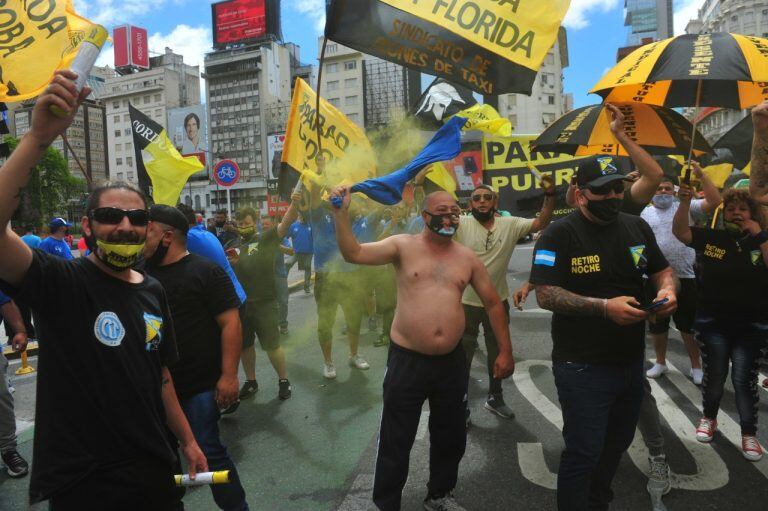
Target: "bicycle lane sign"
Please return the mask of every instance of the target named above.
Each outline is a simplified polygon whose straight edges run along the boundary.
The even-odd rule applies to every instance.
[[[229,187],[237,183],[240,177],[240,170],[237,164],[231,160],[221,160],[216,165],[214,169],[214,179],[220,186]]]

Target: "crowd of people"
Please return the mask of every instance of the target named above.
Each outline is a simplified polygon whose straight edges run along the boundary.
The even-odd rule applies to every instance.
[[[750,189],[718,190],[696,163],[690,164],[700,191],[676,176],[666,176],[656,160],[624,133],[622,112],[612,106],[611,129],[637,170],[628,176],[610,155],[582,160],[565,197],[575,212],[553,222],[556,192],[551,178],[542,178],[543,205],[534,220],[500,214],[498,190],[484,184],[473,189],[465,212],[450,193],[415,191],[413,204],[374,208],[344,185],[328,191],[341,207],[332,206],[318,186],[295,194],[282,218],[267,217],[247,206],[231,218],[220,210],[208,225],[188,206],[149,205],[143,193],[128,183],[106,183],[91,190],[82,227],[88,251],[73,259],[65,240],[70,224],[60,217],[50,221],[50,235],[41,241],[30,227],[21,238],[9,226],[30,170],[50,143],[66,129],[88,89],[77,95],[70,71],[60,71],[34,108],[31,128],[0,172],[0,309],[14,350],[24,351],[28,338],[39,339],[38,385],[30,502],[50,501],[51,509],[182,510],[184,492],[175,487],[172,474],[186,471],[230,470],[230,484],[210,486],[213,498],[222,510],[248,510],[247,494],[219,432],[218,421],[260,390],[256,375],[256,338],[274,370],[278,399],[289,400],[293,392],[282,342],[288,332],[288,270],[298,263],[304,292],[315,296],[322,376],[336,379],[332,335],[338,308],[343,312],[347,362],[354,372],[371,368],[360,348],[360,331],[366,315],[377,346],[389,347],[372,500],[380,510],[399,510],[422,406],[429,401],[430,474],[424,508],[431,511],[463,510],[453,495],[471,421],[467,398],[469,372],[482,326],[489,381],[484,408],[504,419],[515,418],[502,393],[502,381],[515,371],[510,328],[511,306],[521,309],[534,289],[539,306],[552,312],[552,366],[563,417],[564,448],[557,477],[557,506],[564,510],[608,509],[617,466],[639,427],[649,454],[649,491],[664,494],[672,488],[657,406],[647,379],[664,375],[671,316],[690,359],[690,378],[702,388],[704,412],[694,432],[700,442],[711,442],[730,365],[746,460],[757,461],[764,455],[757,439],[757,367],[768,346],[768,235],[764,208],[768,201],[768,103],[754,108],[755,134]],[[6,380],[7,362],[3,356],[0,365],[0,453],[11,477],[23,477],[30,468],[17,451],[12,398]],[[519,239],[538,232],[529,281],[511,293],[505,274]],[[645,371],[646,323],[656,355],[655,363]],[[70,113],[65,119],[50,114],[52,104]],[[721,227],[709,220],[720,209]],[[240,363],[246,378],[240,386],[238,375]]]

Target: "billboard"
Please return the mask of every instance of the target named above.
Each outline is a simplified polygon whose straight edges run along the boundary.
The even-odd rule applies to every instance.
[[[283,148],[285,141],[285,132],[280,132],[267,135],[268,161],[269,174],[268,179],[279,179],[280,173]]]
[[[170,109],[168,115],[167,134],[180,154],[184,156],[195,156],[206,166],[206,170],[192,176],[192,180],[208,180],[208,140],[207,119],[204,105],[192,105],[192,106]]]
[[[231,44],[261,38],[267,34],[267,16],[265,0],[229,0],[212,4],[213,24],[213,30],[214,47],[221,47]]]
[[[114,28],[113,32],[114,52],[114,62],[115,68],[133,67],[143,69],[149,69],[149,59],[148,36],[146,29],[130,25],[123,25]]]

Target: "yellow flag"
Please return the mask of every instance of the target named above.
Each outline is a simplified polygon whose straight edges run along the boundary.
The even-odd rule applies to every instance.
[[[297,78],[288,121],[281,161],[302,174],[305,183],[312,182],[324,187],[360,182],[376,176],[375,156],[370,143],[362,129],[324,99],[320,98],[320,126],[322,153],[326,161],[326,167],[322,175],[317,174],[318,143],[316,105],[316,93],[304,80]]]
[[[153,143],[148,145],[144,150],[152,155],[153,159],[150,161],[144,160],[144,166],[152,182],[153,190],[153,198],[155,203],[173,206],[177,204],[182,190],[190,176],[204,169],[204,166],[196,156],[182,157],[174,147],[164,129]]]
[[[734,166],[730,163],[722,163],[720,164],[712,165],[702,168],[702,172],[707,175],[716,187],[723,188],[727,179],[732,173]],[[692,177],[696,177],[693,174]]]
[[[71,0],[56,0],[34,1],[11,0],[10,3],[2,1],[3,8],[0,12],[0,17],[3,28],[0,37],[0,102],[17,102],[35,97],[41,94],[50,82],[55,71],[68,68],[75,57],[80,43],[93,23],[76,14]]]
[[[441,161],[436,163],[432,164],[426,174],[425,177],[434,183],[439,187],[452,195],[454,199],[458,199],[455,192],[456,188],[456,181]]]
[[[489,104],[476,104],[454,115],[466,118],[467,122],[462,129],[463,131],[478,130],[493,135],[504,137],[508,137],[512,135],[512,126],[509,120],[501,117],[499,113]]]
[[[744,167],[746,168],[742,169],[742,172],[748,176],[750,176],[751,172],[751,161]]]

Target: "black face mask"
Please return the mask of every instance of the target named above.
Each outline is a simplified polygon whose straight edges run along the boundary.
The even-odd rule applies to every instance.
[[[482,223],[489,221],[493,217],[495,213],[495,209],[493,208],[486,212],[482,212],[475,208],[471,208],[471,213],[476,220]]]
[[[611,199],[606,199],[599,201],[588,200],[587,209],[595,218],[603,222],[609,223],[615,221],[620,211],[622,203],[622,199],[616,198]]]
[[[158,246],[155,252],[150,257],[145,259],[145,263],[146,267],[151,268],[156,268],[160,266],[169,249],[169,246],[164,246],[161,242]]]
[[[223,228],[226,222],[224,221],[218,222],[220,221],[215,221],[215,226],[219,228]]]
[[[452,217],[456,215],[450,213],[439,215],[426,212],[430,216],[430,220],[427,226],[430,230],[439,235],[445,237],[450,237],[454,236],[459,226],[458,217],[455,222],[451,218],[451,227],[445,228],[443,224],[444,217]]]

